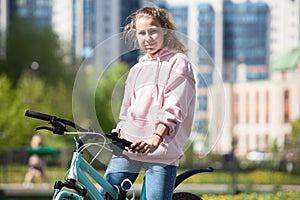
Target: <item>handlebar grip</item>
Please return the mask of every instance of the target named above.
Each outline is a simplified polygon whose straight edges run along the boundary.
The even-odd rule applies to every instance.
[[[38,119],[46,121],[51,121],[53,117],[49,115],[33,111],[29,110],[26,110],[25,112],[25,116]]]

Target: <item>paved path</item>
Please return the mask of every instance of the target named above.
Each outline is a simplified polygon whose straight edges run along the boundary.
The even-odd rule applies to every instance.
[[[0,197],[3,196],[51,196],[53,193],[53,186],[44,184],[34,184],[29,187],[22,184],[0,184]],[[175,191],[188,191],[200,194],[203,193],[209,194],[210,193],[214,193],[220,194],[229,193],[230,189],[230,185],[222,184],[183,184],[177,187]],[[242,191],[250,191],[248,190],[259,192],[273,192],[275,188],[274,185],[247,185],[241,184],[237,187]],[[278,188],[280,191],[293,191],[300,192],[300,185],[283,185]],[[141,189],[141,185],[136,183],[135,188],[136,193],[139,193]]]

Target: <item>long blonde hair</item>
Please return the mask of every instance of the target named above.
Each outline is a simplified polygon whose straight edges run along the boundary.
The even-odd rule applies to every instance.
[[[164,39],[164,47],[170,49],[168,50],[178,51],[183,53],[187,53],[187,48],[185,46],[178,38],[175,32],[176,28],[172,17],[169,13],[169,12],[164,9],[157,7],[143,7],[138,10],[127,17],[130,21],[124,28],[124,32],[125,40],[135,48],[138,48],[138,42],[136,36],[136,20],[142,17],[151,17],[159,22],[162,28],[165,28],[167,32]]]

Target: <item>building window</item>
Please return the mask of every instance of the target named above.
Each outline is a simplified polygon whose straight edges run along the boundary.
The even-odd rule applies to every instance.
[[[16,2],[17,6],[21,6],[19,7],[26,5],[27,1],[26,3],[26,0],[17,0]]]
[[[249,96],[249,92],[246,92],[246,123],[249,123],[249,116],[250,112],[249,114],[250,110],[249,107],[250,109]]]
[[[233,117],[234,123],[238,123],[239,121],[239,98],[238,93],[234,93],[233,100]]]
[[[255,138],[256,136],[256,145],[255,149],[258,149],[259,151],[260,147],[260,139],[259,134],[256,134]]]
[[[259,92],[256,92],[255,97],[255,108],[256,106],[255,111],[255,115],[256,123],[259,123],[259,112],[260,108],[259,103]]]
[[[265,150],[267,151],[269,148],[269,137],[268,132],[265,136]]]
[[[247,132],[245,136],[246,143],[246,147],[247,153],[250,149],[250,146],[249,135]]]
[[[287,90],[284,90],[284,122],[288,122],[289,120],[289,111],[290,113],[289,100],[290,96],[289,94],[289,90],[285,89]]]
[[[265,112],[266,119],[266,123],[269,123],[269,110],[270,112],[269,105],[269,91],[266,91],[266,97],[265,102],[266,100],[265,105],[265,107],[266,111],[265,109],[266,113]]]

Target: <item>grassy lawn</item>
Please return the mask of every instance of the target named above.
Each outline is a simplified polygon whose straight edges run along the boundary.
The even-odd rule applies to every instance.
[[[285,172],[265,170],[254,170],[256,171],[246,172],[239,171],[236,176],[237,183],[242,184],[262,184],[283,185],[299,185],[300,183],[300,175],[298,174],[290,174]],[[213,183],[226,184],[231,183],[232,177],[231,173],[230,172],[222,171],[217,171],[217,170],[211,173],[204,173],[196,175],[191,177],[187,180],[184,182],[191,183]]]
[[[285,172],[265,170],[256,170],[249,172],[239,172],[236,177],[237,183],[249,185],[249,187],[254,184],[264,184],[273,185],[276,187],[280,188],[280,185],[300,185],[300,174],[290,174]],[[291,200],[300,199],[300,192],[279,191],[279,190],[272,193],[267,193],[249,192],[245,191],[242,193],[237,195],[223,194],[203,194],[202,196],[203,200]],[[206,184],[210,183],[221,184],[231,184],[232,178],[230,172],[216,170],[211,173],[204,173],[193,176],[188,179],[183,183],[202,183]],[[26,165],[19,165],[1,166],[0,164],[0,183],[23,183],[24,176],[28,169]],[[63,180],[66,173],[66,169],[59,167],[47,167],[46,173],[51,183],[57,180]],[[137,182],[142,182],[143,175],[139,175]],[[36,179],[34,180],[37,184],[41,180]],[[99,172],[103,175],[103,170]]]

